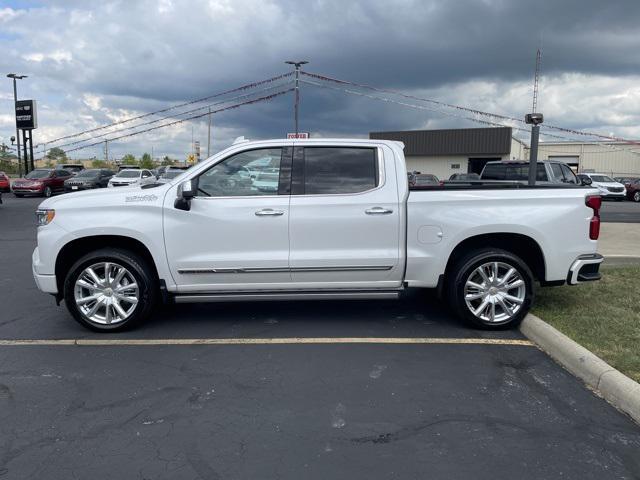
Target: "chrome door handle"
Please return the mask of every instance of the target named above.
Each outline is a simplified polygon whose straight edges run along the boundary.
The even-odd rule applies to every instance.
[[[384,208],[382,207],[375,207],[365,210],[366,215],[384,215],[393,213],[393,210]]]
[[[284,210],[276,210],[269,208],[265,208],[267,209],[262,209],[255,212],[256,217],[257,216],[280,216],[284,214]]]

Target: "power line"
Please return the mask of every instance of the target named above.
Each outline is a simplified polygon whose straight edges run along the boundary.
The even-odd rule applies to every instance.
[[[108,142],[130,137],[147,132],[174,125],[198,118],[228,110],[234,109],[244,105],[254,104],[263,101],[267,101],[279,96],[293,91],[294,87],[271,94],[232,105],[209,112],[202,113],[161,125],[158,125],[144,130],[138,131],[123,135],[106,139]],[[91,147],[97,145],[101,144],[106,140],[102,140],[90,144],[84,145],[71,149],[67,150],[67,153]]]
[[[292,84],[292,80],[267,87],[251,93],[240,95],[224,100],[193,109],[177,113],[173,115],[163,117],[153,120],[99,134],[87,139],[78,140],[55,146],[59,148],[81,144],[92,140],[128,130],[138,128],[160,122],[180,116],[204,110],[212,107],[218,105],[231,102],[238,99],[250,97],[258,93],[276,89]]]
[[[526,124],[525,120],[514,117],[498,114],[488,112],[439,101],[427,98],[420,97],[389,89],[376,87],[370,85],[338,79],[310,72],[303,71],[299,72],[304,75],[329,82],[345,85],[349,85],[382,93],[386,93],[400,96],[406,98],[434,104],[478,115],[501,120],[506,120]],[[605,135],[594,132],[585,132],[544,123],[541,127],[580,136],[586,136],[600,138],[607,140],[631,144],[640,145],[640,141],[626,139],[619,137]],[[550,133],[546,135],[552,136]]]
[[[78,132],[76,133],[60,137],[56,139],[48,141],[47,143],[54,143],[63,140],[83,135],[118,125],[126,123],[153,115],[166,112],[178,108],[209,100],[215,98],[232,93],[253,88],[288,77],[293,75],[293,71],[263,80],[246,84],[241,86],[211,95],[162,109],[121,120],[113,123]]]

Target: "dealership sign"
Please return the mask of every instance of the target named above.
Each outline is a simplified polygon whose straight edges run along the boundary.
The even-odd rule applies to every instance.
[[[15,104],[16,117],[17,129],[28,130],[37,128],[37,123],[36,100],[17,100]]]

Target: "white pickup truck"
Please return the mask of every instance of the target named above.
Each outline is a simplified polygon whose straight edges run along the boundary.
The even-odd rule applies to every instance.
[[[126,328],[146,318],[158,302],[210,302],[227,301],[398,298],[408,288],[436,288],[457,314],[477,327],[494,329],[518,325],[532,305],[535,281],[543,285],[575,284],[600,278],[598,271],[603,258],[596,253],[600,222],[598,190],[578,185],[534,186],[494,182],[409,188],[402,143],[377,140],[316,139],[240,142],[200,163],[166,184],[73,193],[45,200],[38,208],[38,244],[33,254],[33,272],[38,288],[64,300],[73,317],[85,326],[102,332]]]

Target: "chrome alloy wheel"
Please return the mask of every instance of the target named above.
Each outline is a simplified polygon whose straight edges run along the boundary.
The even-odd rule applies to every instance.
[[[494,261],[482,264],[472,271],[465,284],[464,291],[464,297],[467,306],[474,316],[485,322],[492,323],[500,323],[505,322],[512,318],[521,308],[526,296],[526,285],[520,273],[513,267],[507,263]]]
[[[127,319],[135,311],[139,298],[139,289],[135,279],[131,272],[121,265],[111,262],[99,262],[84,269],[75,282],[74,291],[75,302],[83,316],[91,322],[108,325],[120,323]]]

